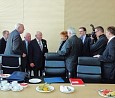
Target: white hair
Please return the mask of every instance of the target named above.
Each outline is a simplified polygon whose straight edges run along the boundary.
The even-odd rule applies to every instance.
[[[42,32],[38,31],[37,31],[35,35],[36,36],[38,34],[42,34]]]
[[[75,28],[70,27],[67,31],[68,32],[72,34],[70,35],[76,35],[76,31]]]
[[[24,24],[18,23],[15,25],[15,29],[18,30],[18,28],[22,25]]]
[[[24,34],[24,38],[25,37],[29,34],[30,36],[31,34],[28,32]]]

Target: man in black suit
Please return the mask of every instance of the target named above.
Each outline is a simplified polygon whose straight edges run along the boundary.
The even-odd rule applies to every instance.
[[[3,36],[0,40],[0,54],[4,54],[5,49],[6,47],[6,43],[9,35],[9,31],[5,30],[3,32]]]
[[[102,78],[103,82],[108,83],[115,83],[115,27],[113,26],[111,26],[107,28],[106,35],[108,39],[107,47],[106,48],[102,55],[97,55],[94,57],[99,57],[99,59],[102,63]]]
[[[34,76],[38,76],[38,70],[39,72],[40,77],[42,74],[43,68],[44,70],[45,59],[44,54],[48,52],[47,45],[47,44],[46,40],[42,39],[42,33],[39,31],[38,30],[35,36],[36,38],[30,42],[29,47],[29,58],[30,66],[34,72]]]
[[[82,55],[82,47],[83,45],[81,39],[79,39],[76,35],[75,29],[74,28],[70,28],[66,31],[68,32],[68,37],[69,37],[66,41],[62,47],[62,49],[56,52],[60,55],[65,56],[65,60],[68,76],[68,78],[72,78],[76,77],[77,66],[78,58],[78,57]]]
[[[79,30],[80,37],[82,41],[83,45],[82,56],[90,56],[90,46],[91,38],[88,36],[86,34],[87,31],[85,27],[80,27]]]
[[[108,41],[106,36],[104,35],[104,31],[103,27],[99,26],[95,28],[95,32],[97,39],[96,43],[95,41],[94,43],[94,38],[91,37],[91,41],[90,46],[91,55],[93,56],[98,54],[101,55],[105,49],[106,45],[107,45],[107,41]]]
[[[22,71],[24,72],[26,72],[24,71],[29,72],[30,68],[29,64],[28,51],[28,47],[31,40],[31,34],[30,33],[26,33],[24,36],[24,40],[22,42],[23,49],[23,53],[27,54],[26,55],[26,57],[22,58]]]

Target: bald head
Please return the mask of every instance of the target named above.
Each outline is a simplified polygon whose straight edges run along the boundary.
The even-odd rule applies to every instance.
[[[19,23],[15,25],[15,29],[21,34],[23,33],[25,29],[24,30],[24,25],[20,23]]]
[[[35,37],[39,40],[43,39],[42,38],[42,33],[39,31],[37,31],[35,35]]]
[[[26,41],[30,42],[31,40],[31,34],[29,33],[25,33],[24,37]]]

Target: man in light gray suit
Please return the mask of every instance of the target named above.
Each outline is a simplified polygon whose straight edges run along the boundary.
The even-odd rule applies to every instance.
[[[69,37],[67,41],[66,41],[62,47],[62,49],[56,52],[60,55],[65,56],[66,68],[67,68],[68,76],[69,78],[73,78],[76,77],[77,65],[78,57],[82,55],[82,47],[83,45],[81,39],[79,39],[76,35],[75,29],[74,28],[70,28],[66,31],[68,32],[68,37]]]
[[[22,47],[23,49],[22,44],[22,40],[20,34],[22,34],[24,30],[24,25],[19,23],[15,25],[15,30],[11,32],[8,38],[5,50],[4,54],[11,55],[22,55],[20,56],[24,57],[26,56],[27,55],[23,53],[23,51]]]

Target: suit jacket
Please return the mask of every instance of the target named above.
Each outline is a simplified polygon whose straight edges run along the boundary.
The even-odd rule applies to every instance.
[[[2,37],[0,40],[0,54],[4,54],[4,53],[6,46],[6,42],[4,38]]]
[[[78,57],[82,55],[82,47],[83,45],[81,39],[80,39],[75,35],[73,36],[66,40],[66,41],[63,46],[61,50],[60,50],[56,52],[60,55],[66,56],[65,57],[66,61],[65,59],[67,70],[70,72],[74,71],[72,70],[76,71],[77,61],[78,61]]]
[[[44,54],[48,52],[47,45],[47,44],[46,40],[42,39],[43,49],[43,51],[41,51],[40,47],[36,39],[35,39],[31,41],[29,45],[29,49],[28,54],[29,52],[28,56],[29,54],[29,61],[30,63],[34,63],[36,67],[40,68],[44,66],[41,64],[43,64],[45,59],[44,58]]]
[[[87,35],[84,41],[83,46],[82,56],[90,56],[90,44],[91,40],[89,36],[88,38]]]
[[[11,55],[11,54],[22,55],[22,40],[18,31],[16,30],[15,30],[11,32],[8,38],[5,50],[4,54]]]
[[[22,71],[25,71],[26,68],[27,70],[30,69],[29,64],[28,52],[27,48],[29,47],[26,47],[26,41],[24,40],[22,41],[23,53],[27,54],[26,55],[26,57],[24,57],[21,59],[22,63],[21,61],[22,65],[21,63],[22,67]],[[28,44],[29,46],[29,43]]]
[[[27,56],[28,52],[27,50],[28,46],[26,49],[26,44],[25,40],[22,41],[23,53],[25,53]],[[29,46],[29,43],[28,44]]]
[[[105,50],[101,56],[100,55],[99,60],[102,62],[103,66],[102,65],[103,71],[102,69],[103,73],[103,77],[106,79],[112,79],[113,80],[114,79],[115,81],[115,36],[108,44]]]
[[[103,33],[99,38],[94,44],[92,40],[90,46],[90,50],[92,55],[93,56],[98,54],[101,55],[105,49],[107,42],[108,41],[105,35]]]
[[[62,41],[59,47],[59,51],[60,49],[61,51],[62,47],[66,41],[67,40],[63,41]]]

